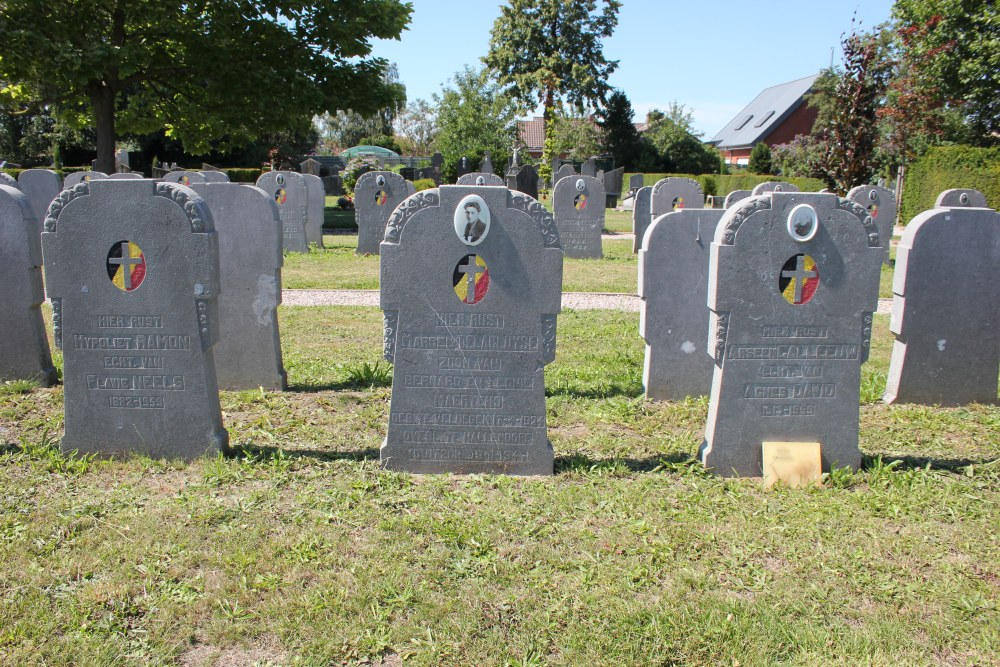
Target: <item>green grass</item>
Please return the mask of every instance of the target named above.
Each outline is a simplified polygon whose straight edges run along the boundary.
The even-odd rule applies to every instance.
[[[1000,407],[976,405],[949,409],[871,403],[883,385],[891,341],[885,316],[876,318],[872,357],[862,370],[871,395],[861,407],[861,444],[867,467],[858,473],[835,471],[822,489],[763,491],[759,479],[723,480],[705,475],[694,459],[706,418],[707,400],[652,404],[641,397],[642,346],[636,313],[566,311],[560,316],[557,360],[546,369],[549,432],[557,455],[556,476],[526,479],[497,476],[414,476],[379,471],[376,452],[385,431],[389,396],[381,354],[382,315],[374,308],[283,308],[279,311],[290,392],[222,392],[222,404],[236,454],[184,463],[140,458],[116,461],[61,455],[54,446],[63,424],[61,387],[0,394],[0,663],[10,665],[74,664],[365,665],[503,665],[796,664],[853,665],[996,664],[1000,658],[1000,547],[995,539],[1000,516]]]

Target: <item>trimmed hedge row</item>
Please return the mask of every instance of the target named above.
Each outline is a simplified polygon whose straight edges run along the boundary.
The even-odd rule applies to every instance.
[[[231,182],[244,183],[255,183],[263,172],[258,168],[225,168],[220,170],[227,174]],[[90,171],[90,167],[63,167],[65,168],[53,170],[63,179],[70,173],[82,171]],[[5,168],[1,171],[10,175],[16,179],[20,173],[27,169],[18,168]]]
[[[927,154],[908,167],[905,174],[900,214],[900,222],[905,225],[920,213],[933,207],[937,196],[944,190],[956,188],[970,188],[983,192],[990,207],[996,209],[1000,204],[1000,147],[988,148],[978,148],[958,145],[931,148]]]
[[[651,186],[661,179],[669,177],[679,177],[690,178],[698,181],[705,195],[725,195],[735,190],[751,190],[757,185],[768,181],[781,180],[792,183],[805,192],[818,191],[825,187],[824,183],[818,179],[810,178],[784,178],[776,176],[749,174],[722,175],[716,174],[706,174],[700,175],[678,174],[644,173],[643,178],[643,186]],[[626,173],[623,179],[623,198],[628,189],[628,183],[632,174]]]
[[[61,178],[65,178],[68,174],[81,171],[89,171],[90,167],[63,167],[62,169],[53,169]],[[10,175],[14,178],[17,179],[21,172],[28,170],[28,168],[3,168],[1,171]],[[35,167],[39,168],[49,169],[49,167]]]

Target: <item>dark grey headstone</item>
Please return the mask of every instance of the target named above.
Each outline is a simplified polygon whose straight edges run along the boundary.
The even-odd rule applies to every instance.
[[[176,183],[183,185],[188,185],[208,182],[202,172],[190,170],[183,170],[181,171],[173,171],[169,172],[160,179],[164,182]]]
[[[507,187],[512,190],[523,193],[537,200],[539,188],[538,187],[539,179],[537,171],[533,165],[521,165],[513,175],[508,175]]]
[[[51,202],[59,193],[62,189],[62,183],[58,174],[54,171],[47,169],[27,169],[18,175],[18,187],[28,198],[37,232],[40,234],[42,230],[42,223]]]
[[[40,306],[44,299],[41,269],[42,261],[40,235],[32,213],[29,199],[22,191],[0,183],[0,282],[3,286],[3,295],[0,301],[0,382],[12,380],[35,380],[45,387],[56,383],[57,375],[52,363],[46,332]]]
[[[581,175],[560,180],[556,185],[553,194],[553,209],[563,251],[566,257],[579,258],[603,258],[601,236],[605,219],[605,191],[602,183],[595,178]]]
[[[319,248],[323,248],[323,228],[325,212],[325,187],[319,176],[303,173],[302,177],[306,184],[307,190],[307,211],[306,238],[309,245],[314,244]]]
[[[42,238],[47,289],[51,298],[56,342],[63,349],[65,430],[62,449],[113,454],[135,452],[155,457],[193,457],[225,448],[229,438],[222,421],[212,350],[218,336],[217,296],[219,292],[218,246],[211,214],[206,203],[188,187],[149,180],[121,181],[108,179],[79,184],[60,193],[49,209]]]
[[[308,217],[309,191],[305,178],[300,173],[289,171],[272,171],[263,173],[257,180],[255,185],[269,194],[277,205],[283,228],[283,252],[309,252],[309,221]]]
[[[799,192],[799,188],[791,183],[780,181],[768,181],[759,184],[752,189],[751,196],[755,196],[772,192]]]
[[[734,190],[727,195],[724,201],[723,208],[728,209],[738,202],[751,196],[751,190]]]
[[[895,339],[884,400],[889,403],[937,404],[951,406],[976,402],[996,403],[1000,360],[1000,212],[985,207],[985,197],[975,190],[952,190],[938,198],[939,206],[918,215],[907,224],[897,249],[893,289],[893,307],[890,327]],[[942,201],[958,204],[954,206],[940,206]]]
[[[624,173],[624,167],[620,167],[603,174],[603,181],[605,188],[607,199],[606,208],[615,208],[622,189]]]
[[[495,175],[495,170],[493,164],[492,165],[491,153],[490,151],[486,151],[483,158],[481,162],[479,171],[486,174]]]
[[[636,191],[643,187],[644,179],[643,174],[631,174],[629,180],[629,187],[630,191]]]
[[[220,338],[213,351],[219,389],[243,390],[261,388],[281,391],[286,385],[286,374],[283,367],[276,308],[281,301],[282,225],[276,202],[265,191],[253,186],[230,183],[208,183],[190,186],[207,203],[211,211],[218,239],[221,289],[218,304]]]
[[[65,179],[63,185],[63,189],[68,189],[81,182],[95,180],[103,180],[108,178],[108,175],[102,172],[92,171],[77,171],[69,174]]]
[[[563,177],[571,176],[575,176],[578,174],[572,164],[564,164],[553,174],[553,189]]]
[[[307,158],[306,160],[300,163],[300,173],[304,174],[308,174],[316,176],[320,176],[321,170],[321,163],[312,158]]]
[[[505,183],[500,177],[492,173],[480,172],[471,172],[460,177],[456,184],[465,186],[469,185],[490,186],[497,186],[504,187]]]
[[[709,326],[709,311],[707,305],[710,246],[724,211],[720,209],[683,209],[657,218],[647,230],[639,256],[639,295],[641,299],[640,333],[646,342],[643,381],[646,397],[656,400],[682,400],[686,397],[707,395],[711,387],[715,363],[705,347]]]
[[[355,189],[355,218],[359,229],[357,254],[378,254],[388,220],[394,209],[409,196],[406,183],[402,177],[392,172],[379,171],[366,173],[358,179]]]
[[[637,253],[641,249],[644,236],[652,221],[651,210],[651,202],[652,186],[644,186],[637,190],[633,200],[632,220],[633,224],[633,253]]]
[[[460,178],[464,175],[471,172],[472,170],[470,162],[467,157],[463,157],[459,161],[457,167],[457,177]]]
[[[883,264],[890,265],[890,249],[892,236],[896,218],[896,206],[894,193],[883,187],[875,185],[866,185],[853,188],[847,193],[847,197],[867,210],[874,220],[878,228],[880,238],[883,239],[884,251]]]
[[[712,310],[708,348],[715,364],[702,462],[720,475],[761,476],[763,441],[821,442],[823,467],[858,467],[861,457],[858,445],[860,369],[869,352],[873,312],[877,308],[882,249],[876,227],[862,207],[832,194],[776,192],[748,199],[725,211],[711,248],[708,307]]]
[[[388,433],[381,451],[382,464],[389,469],[431,473],[497,473],[527,475],[552,474],[553,452],[547,437],[543,368],[555,358],[556,316],[560,308],[563,257],[554,220],[541,204],[525,195],[502,188],[445,186],[417,193],[395,211],[386,229],[381,258],[381,306],[384,312],[384,355],[394,366]]]
[[[582,163],[580,169],[580,175],[597,178],[597,167],[595,158],[591,157]]]
[[[667,177],[658,181],[653,187],[651,198],[651,214],[654,219],[664,214],[678,210],[687,209],[699,209],[704,208],[704,195],[699,183],[693,179],[682,177]]]

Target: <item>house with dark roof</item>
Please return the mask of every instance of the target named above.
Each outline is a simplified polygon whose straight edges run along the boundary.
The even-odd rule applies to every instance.
[[[817,74],[765,89],[714,137],[706,143],[716,146],[731,166],[747,166],[753,146],[762,141],[771,147],[791,141],[797,134],[810,134],[818,112],[806,104],[805,99],[819,75]]]

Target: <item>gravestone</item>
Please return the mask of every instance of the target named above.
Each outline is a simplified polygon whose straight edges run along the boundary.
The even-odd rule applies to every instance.
[[[45,299],[41,270],[42,261],[40,236],[27,195],[19,189],[0,183],[0,281],[3,285],[0,308],[0,383],[12,380],[36,380],[43,386],[51,386],[57,382],[57,374],[52,362],[44,323],[40,307]]]
[[[480,172],[471,172],[460,177],[456,184],[461,185],[496,186],[504,187],[505,183],[500,177],[492,173]]]
[[[608,172],[603,175],[603,181],[605,188],[607,199],[606,208],[615,208],[622,189],[624,173],[624,167],[621,167]]]
[[[444,163],[444,156],[439,152],[435,152],[431,157],[431,168],[433,171],[433,175],[431,176],[437,185],[440,185],[442,176],[442,171]]]
[[[163,176],[161,180],[164,182],[177,183],[183,185],[188,185],[207,182],[202,172],[186,170],[180,171],[172,171]]]
[[[508,177],[507,188],[527,195],[534,199],[538,199],[538,186],[539,178],[536,169],[531,165],[522,165],[512,177]]]
[[[143,174],[135,172],[117,172],[119,173],[109,174],[107,178],[109,180],[143,180]]]
[[[579,258],[603,258],[601,236],[604,225],[605,217],[605,194],[603,184],[595,178],[581,175],[560,180],[556,185],[553,194],[553,209],[561,245],[566,257]]]
[[[128,151],[123,148],[116,152],[115,159],[116,167],[123,168],[127,171],[131,171],[130,164],[130,157]]]
[[[724,201],[723,208],[726,210],[738,202],[752,195],[750,190],[734,190],[727,195]]]
[[[772,192],[797,192],[801,191],[798,187],[790,183],[781,181],[768,181],[759,184],[754,187],[751,192],[751,196],[755,196]]]
[[[218,334],[217,296],[219,292],[218,248],[211,213],[203,200],[186,186],[149,180],[121,181],[108,179],[82,183],[60,193],[49,209],[42,238],[46,284],[52,303],[55,341],[63,349],[65,432],[62,449],[111,454],[134,452],[156,457],[189,458],[226,448],[229,437],[222,423],[213,354]]]
[[[553,188],[563,178],[570,176],[575,176],[578,174],[572,164],[564,164],[556,171],[553,177]]]
[[[644,183],[644,179],[643,174],[631,174],[629,180],[629,190],[633,192],[637,191],[642,188]]]
[[[463,156],[459,161],[457,167],[457,177],[460,178],[464,175],[470,173],[472,170],[468,158]]]
[[[15,178],[4,172],[0,172],[0,185],[6,185],[15,189],[20,190],[20,188]]]
[[[404,178],[405,182],[407,194],[407,197],[413,194],[415,194],[416,190],[415,185],[412,181],[406,180]]]
[[[664,214],[683,209],[699,209],[704,208],[704,196],[700,184],[693,179],[681,177],[667,177],[658,181],[653,187],[651,195],[651,214],[654,219]]]
[[[597,167],[595,157],[590,157],[581,164],[580,171],[580,175],[597,178]]]
[[[724,211],[720,209],[684,209],[658,217],[647,229],[638,260],[638,292],[641,299],[640,334],[646,342],[643,381],[646,397],[655,400],[682,400],[686,397],[708,395],[712,383],[714,364],[705,347],[709,328],[709,311],[707,307],[710,246]]]
[[[479,171],[491,175],[495,175],[495,170],[493,164],[492,165],[491,152],[489,151],[485,151],[484,156],[481,162]]]
[[[42,233],[42,223],[51,202],[59,193],[62,189],[62,183],[58,174],[54,171],[47,169],[27,169],[19,174],[17,181],[19,189],[28,197],[37,233]]]
[[[896,217],[896,207],[895,196],[893,192],[883,187],[875,185],[856,186],[848,192],[847,197],[867,210],[874,220],[878,228],[880,237],[884,241],[885,251],[882,264],[890,265],[890,248]]]
[[[230,179],[227,173],[220,170],[209,170],[205,171],[199,172],[206,183],[229,183]]]
[[[394,211],[386,230],[381,259],[381,307],[384,312],[384,355],[394,366],[388,433],[381,450],[381,461],[387,469],[426,473],[491,473],[537,475],[553,473],[553,450],[547,438],[543,368],[555,358],[556,316],[560,309],[563,257],[554,220],[540,203],[520,193],[492,187],[443,186],[439,189],[422,191]]]
[[[869,352],[873,311],[877,309],[882,250],[876,227],[862,207],[832,194],[776,192],[748,199],[725,211],[711,247],[708,308],[712,309],[708,349],[715,363],[705,439],[701,452],[702,463],[720,475],[762,475],[762,442],[821,443],[823,470],[832,466],[857,468],[862,457],[858,448],[860,369]]]
[[[359,178],[355,187],[355,217],[359,230],[356,254],[379,254],[380,245],[385,233],[385,227],[393,210],[409,195],[403,177],[391,172],[378,171],[366,173]]]
[[[933,209],[921,213],[908,223],[897,247],[890,328],[895,337],[884,401],[888,403],[911,403],[953,406],[976,402],[996,403],[1000,360],[1000,213],[987,207],[985,197],[976,190],[949,190],[940,195]]]
[[[283,367],[276,308],[281,301],[282,225],[276,201],[263,190],[254,186],[231,183],[207,183],[190,186],[209,205],[218,239],[220,276],[220,293],[218,299],[219,340],[213,350],[218,386],[225,390],[251,390],[261,387],[267,390],[283,390],[286,386],[286,374]]]
[[[108,178],[108,175],[102,172],[92,171],[79,171],[68,174],[63,183],[63,189],[68,189],[81,182],[96,180],[104,180]]]
[[[308,158],[300,163],[300,173],[309,175],[320,176],[321,168],[321,163],[312,158]]]
[[[308,231],[309,225],[308,213],[309,201],[309,190],[305,179],[300,173],[289,171],[272,171],[263,173],[257,180],[255,185],[269,194],[276,203],[282,223],[283,233],[282,249],[287,252],[309,252],[309,243]]]
[[[637,190],[633,200],[632,222],[633,224],[633,253],[638,253],[642,246],[642,241],[646,232],[652,221],[651,208],[651,202],[652,186],[644,186]]]
[[[305,182],[307,190],[307,208],[306,239],[308,244],[314,244],[319,248],[323,248],[323,228],[325,212],[325,188],[321,178],[311,174],[303,174],[302,178]]]

